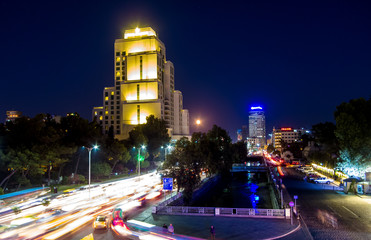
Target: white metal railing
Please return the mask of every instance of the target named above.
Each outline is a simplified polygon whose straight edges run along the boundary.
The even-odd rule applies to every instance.
[[[199,207],[177,206],[158,206],[153,208],[153,213],[159,214],[170,215],[193,215],[216,216],[220,216],[243,217],[256,217],[277,218],[285,218],[285,209],[264,209],[242,208],[225,208],[203,207]]]

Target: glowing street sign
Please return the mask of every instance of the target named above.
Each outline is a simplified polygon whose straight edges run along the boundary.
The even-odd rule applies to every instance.
[[[258,106],[256,107],[251,107],[251,110],[262,110],[262,107]]]
[[[163,190],[168,190],[172,191],[173,189],[173,178],[163,178]]]
[[[293,129],[291,128],[281,128],[281,131],[291,131]]]

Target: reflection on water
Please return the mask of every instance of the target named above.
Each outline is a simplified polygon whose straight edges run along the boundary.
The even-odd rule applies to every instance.
[[[269,186],[267,183],[267,175],[265,172],[257,173],[252,173],[242,172],[240,173],[235,173],[229,179],[221,179],[213,185],[201,190],[201,193],[196,194],[191,204],[192,206],[207,207],[224,207],[247,208],[272,208],[269,190]]]

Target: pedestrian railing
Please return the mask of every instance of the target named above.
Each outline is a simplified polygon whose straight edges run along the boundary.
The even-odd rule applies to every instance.
[[[285,209],[265,209],[243,208],[225,208],[203,207],[199,207],[177,206],[158,206],[153,208],[152,212],[157,214],[164,215],[185,215],[220,216],[229,217],[227,216],[234,217],[254,217],[277,218],[285,218]]]
[[[336,186],[327,184],[320,184],[321,188],[325,190],[330,190],[339,191],[343,191],[343,187]]]

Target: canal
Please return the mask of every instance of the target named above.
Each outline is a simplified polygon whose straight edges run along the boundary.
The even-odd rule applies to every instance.
[[[191,205],[201,207],[214,207],[237,208],[266,208],[270,209],[273,208],[271,199],[267,175],[267,172],[238,172],[232,174],[230,177],[226,178],[217,177],[211,180],[210,183],[206,184],[198,191],[194,195]]]

